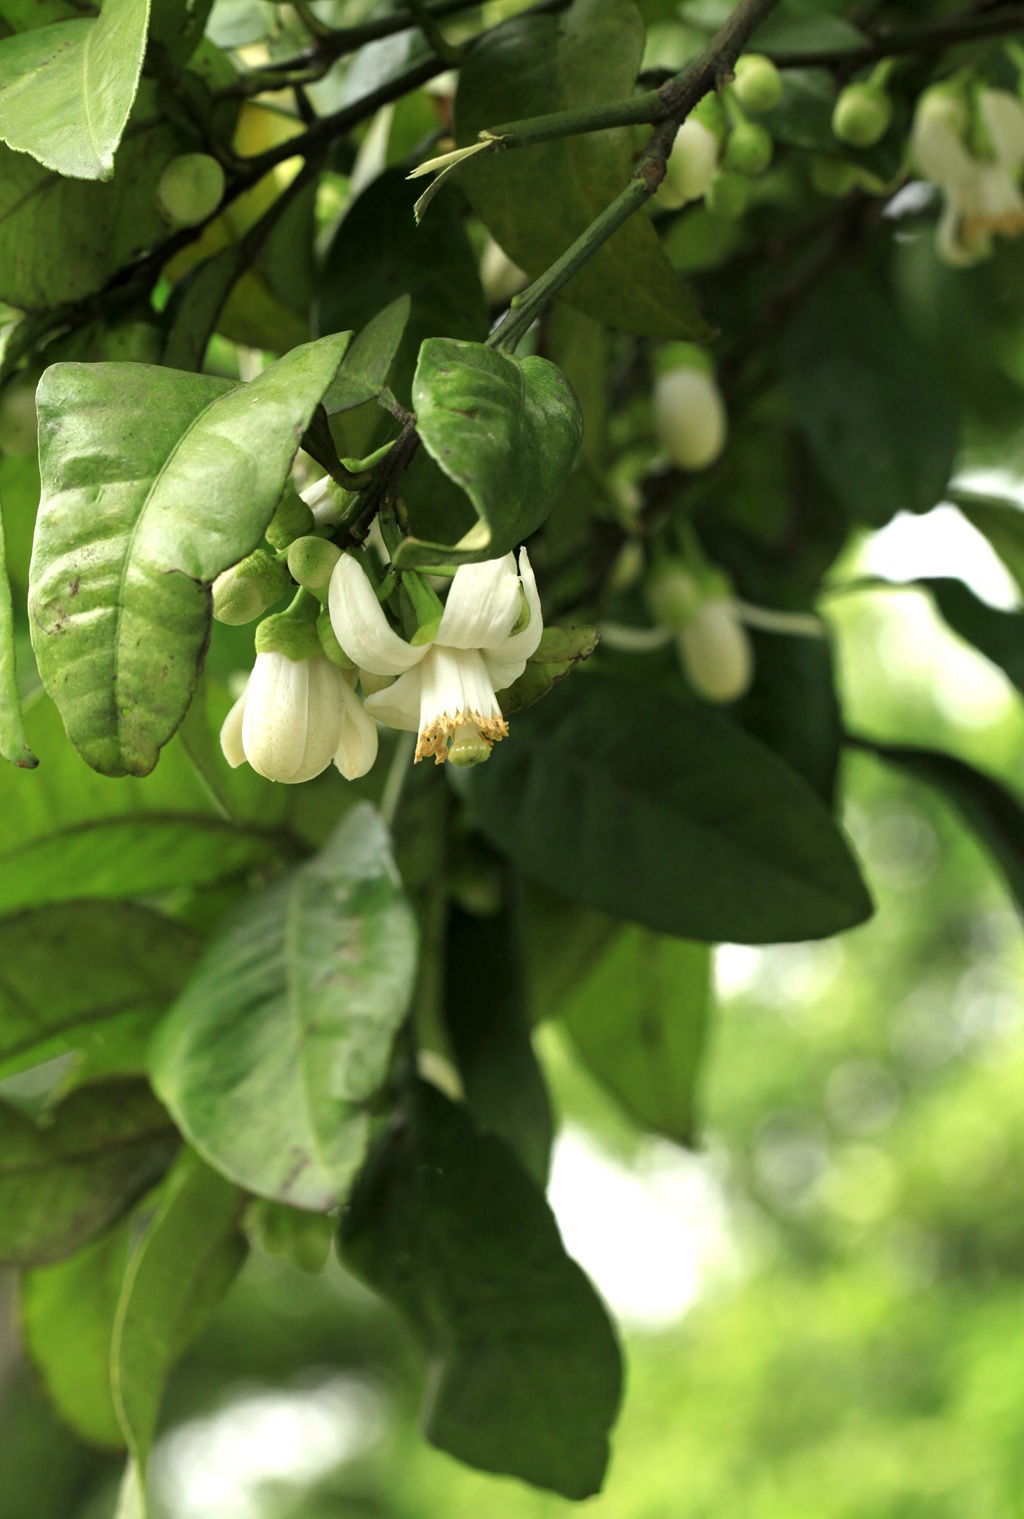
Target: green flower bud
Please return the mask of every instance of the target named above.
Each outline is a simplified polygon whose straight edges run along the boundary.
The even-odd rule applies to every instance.
[[[327,590],[335,566],[341,556],[341,552],[334,544],[314,535],[297,538],[290,545],[287,552],[287,564],[292,577],[298,584],[315,593]]]
[[[330,617],[329,610],[325,607],[318,617],[316,623],[316,629],[322,651],[331,663],[344,670],[350,671],[356,668],[355,664],[343,650],[334,631]]]
[[[774,63],[765,56],[757,54],[746,54],[738,59],[735,68],[734,90],[743,107],[756,113],[770,111],[780,102],[783,92],[782,78]]]
[[[191,227],[202,222],[215,211],[223,196],[225,187],[225,176],[221,165],[207,153],[190,153],[177,156],[168,163],[161,176],[157,188],[157,204],[161,214],[171,227]]]
[[[712,374],[702,369],[684,366],[658,376],[654,385],[653,404],[655,427],[662,446],[672,461],[681,468],[691,471],[706,468],[718,458],[725,445],[727,433],[727,417],[722,397]]]
[[[213,615],[218,621],[230,625],[241,625],[252,621],[263,614],[285,594],[291,583],[286,567],[265,549],[258,549],[232,568],[222,573],[213,583]]]
[[[315,621],[310,619],[302,612],[297,613],[291,610],[268,617],[257,628],[255,638],[256,653],[278,653],[295,662],[311,658],[323,653]]]
[[[312,532],[315,523],[312,511],[290,485],[288,485],[265,535],[268,542],[274,549],[283,550],[288,548],[294,540]]]
[[[719,597],[704,601],[696,615],[678,633],[678,649],[685,673],[696,694],[711,702],[726,703],[738,700],[749,689],[754,673],[753,651],[749,636],[739,616],[735,603],[731,598]]]
[[[868,148],[878,142],[888,129],[892,119],[892,102],[884,91],[869,83],[852,83],[841,91],[834,108],[832,118],[832,129],[838,140],[859,148]]]
[[[730,220],[736,220],[743,215],[749,202],[751,191],[751,180],[745,175],[733,172],[720,172],[713,181],[705,197],[705,206],[713,215]]]
[[[742,119],[734,125],[727,140],[723,161],[725,168],[752,177],[758,176],[766,171],[771,162],[773,151],[773,139],[763,126]]]

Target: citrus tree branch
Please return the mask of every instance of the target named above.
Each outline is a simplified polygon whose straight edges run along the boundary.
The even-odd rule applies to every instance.
[[[860,47],[821,50],[814,52],[791,52],[764,50],[778,67],[837,67],[852,71],[889,57],[919,54],[960,43],[987,40],[1024,31],[1024,5],[1015,1],[982,11],[975,9],[925,25],[877,31]]]

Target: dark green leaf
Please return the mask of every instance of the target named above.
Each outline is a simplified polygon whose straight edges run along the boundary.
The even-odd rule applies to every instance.
[[[81,1438],[104,1448],[123,1449],[124,1441],[114,1405],[110,1377],[111,1347],[115,1317],[128,1257],[128,1229],[121,1226],[61,1263],[24,1273],[20,1291],[20,1323],[25,1350],[58,1414]]]
[[[328,1210],[344,1196],[369,1144],[370,1106],[387,1078],[393,1041],[409,1007],[415,970],[415,924],[391,860],[387,830],[372,806],[356,806],[320,856],[262,893],[248,897],[230,917],[157,1036],[152,1062],[155,1084],[192,1144],[222,1171],[256,1193],[314,1210]]]
[[[878,527],[900,511],[925,512],[941,501],[954,464],[958,442],[958,407],[930,356],[904,328],[887,300],[862,273],[846,270],[834,274],[799,306],[784,335],[782,355],[785,380],[797,419],[822,472],[853,520]]]
[[[169,1119],[144,1082],[113,1081],[82,1088],[73,1093],[39,1125],[8,1105],[0,1105],[0,1263],[18,1265],[46,1264],[69,1256],[113,1223],[165,1170],[180,1140]]]
[[[452,906],[447,929],[444,1023],[476,1128],[504,1140],[528,1171],[542,1186],[546,1183],[553,1127],[552,1112],[543,1076],[533,1050],[527,1006],[522,936],[515,903],[505,902],[498,913],[487,917],[471,915]]]
[[[530,876],[584,903],[663,932],[696,939],[754,943],[824,937],[853,926],[868,917],[872,906],[848,846],[822,802],[799,776],[763,746],[708,710],[618,679],[589,676],[565,684],[513,723],[510,738],[470,775],[468,798],[473,821]]]
[[[829,807],[834,800],[841,739],[840,713],[834,678],[832,652],[827,639],[749,630],[754,656],[754,680],[747,695],[729,709],[729,718],[774,751],[804,777]]]
[[[347,352],[336,377],[324,398],[324,409],[331,414],[351,409],[377,397],[385,384],[410,316],[411,302],[409,295],[402,295],[372,318],[358,334]]]
[[[21,769],[32,769],[39,763],[29,747],[17,684],[12,599],[7,570],[4,525],[0,502],[0,756]]]
[[[464,1110],[421,1083],[407,1122],[388,1133],[361,1177],[342,1221],[342,1245],[348,1265],[401,1310],[431,1358],[430,1394],[423,1415],[427,1437],[438,1447],[476,1467],[512,1475],[577,1500],[600,1489],[608,1454],[608,1432],[618,1408],[621,1386],[620,1354],[606,1312],[584,1273],[564,1252],[556,1223],[541,1193],[500,1141],[476,1134]]]
[[[652,934],[645,929],[627,926],[615,938],[609,950],[568,996],[561,1009],[562,1018],[586,1066],[640,1126],[688,1146],[696,1138],[696,1092],[708,1028],[711,988],[711,953],[708,946]]]
[[[244,1199],[238,1190],[189,1153],[185,1155],[168,1180],[157,1212],[132,1255],[117,1311],[111,1360],[115,1403],[121,1428],[133,1458],[122,1491],[120,1514],[145,1514],[144,1475],[166,1379],[178,1359],[218,1305],[244,1261],[248,1249],[238,1226]]]
[[[1000,610],[985,603],[962,581],[952,578],[937,577],[918,580],[917,584],[929,592],[943,618],[954,631],[1000,668],[1019,691],[1024,692],[1024,615],[1019,611]]]
[[[513,549],[541,525],[564,490],[582,437],[582,418],[574,392],[556,366],[536,356],[519,361],[480,344],[431,338],[422,345],[413,386],[413,401],[419,433],[425,448],[447,476],[467,492],[480,520],[457,544],[438,544],[410,538],[402,547],[396,561],[403,564],[436,562],[438,555],[469,561],[498,557]]]
[[[248,385],[142,365],[61,363],[46,370],[38,390],[42,495],[33,556],[30,601],[33,641],[42,680],[60,709],[71,741],[93,768],[107,775],[148,774],[188,708],[209,635],[212,579],[257,546],[278,502],[303,434],[347,347],[348,334],[296,348]]]
[[[549,112],[602,105],[632,95],[643,49],[644,25],[631,0],[578,0],[560,15],[528,15],[515,18],[474,45],[461,72],[457,103],[457,132],[460,145],[472,144],[480,131]],[[459,174],[474,207],[505,253],[534,278],[548,268],[626,185],[635,152],[629,128],[585,134],[466,162]],[[692,295],[676,274],[648,217],[631,217],[563,290],[562,299],[612,325],[647,335],[693,339],[709,335]],[[433,204],[423,225],[434,215]]]
[[[916,746],[885,743],[851,735],[846,741],[853,747],[871,753],[940,791],[959,812],[964,821],[989,851],[1002,871],[1019,910],[1024,914],[1024,808],[1016,797],[997,780],[952,755]]]
[[[158,1017],[181,989],[198,955],[199,937],[192,930],[145,907],[129,903],[79,901],[53,907],[45,907],[0,920],[0,1078],[64,1052],[120,1039],[126,1030],[139,1030],[139,1039],[152,1030]],[[54,965],[62,967],[60,976],[54,976]]]
[[[433,202],[430,216],[418,227],[412,212],[419,189],[406,181],[403,170],[388,170],[358,196],[344,218],[327,253],[322,271],[316,318],[319,333],[365,328],[388,304],[407,294],[411,303],[407,327],[398,347],[390,384],[402,402],[408,399],[417,356],[423,340],[436,336],[481,340],[488,331],[487,305],[480,284],[475,257],[453,195],[446,191]]]
[[[149,47],[151,54],[158,58],[164,69],[179,67],[186,62],[201,41],[204,29],[214,0],[151,0]]]
[[[169,330],[162,361],[169,368],[196,372],[201,370],[207,347],[232,289],[247,267],[245,251],[237,245],[231,245],[210,256],[189,273],[176,288],[168,306]]]
[[[597,630],[586,625],[567,626],[553,626],[545,629],[536,653],[528,660],[526,669],[508,690],[501,693],[500,703],[503,714],[507,717],[535,703],[570,674],[575,667],[593,654],[601,637]]]

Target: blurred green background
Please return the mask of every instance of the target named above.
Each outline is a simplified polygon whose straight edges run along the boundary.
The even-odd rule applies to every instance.
[[[994,870],[942,802],[862,755],[846,761],[846,819],[879,904],[874,921],[837,941],[759,950],[726,946],[717,953],[720,1005],[704,1084],[702,1149],[690,1154],[640,1137],[580,1072],[552,1027],[537,1036],[562,1117],[550,1195],[569,1247],[592,1274],[625,1328],[630,1375],[607,1489],[585,1507],[592,1519],[854,1519],[1009,1519],[1024,1512],[1024,1044],[1021,930]],[[510,1481],[473,1474],[425,1446],[414,1425],[422,1372],[401,1326],[334,1264],[316,1279],[258,1253],[172,1382],[151,1475],[157,1519],[548,1519],[573,1506]],[[960,754],[1019,787],[1024,780],[1024,716],[1006,680],[938,623],[924,596],[913,589],[833,595],[827,602],[851,727],[876,737],[924,741]],[[112,1510],[120,1462],[82,1448],[55,1423],[18,1350],[8,1283],[0,1326],[0,1519],[104,1519]],[[949,508],[922,519],[896,519],[836,575],[961,572],[982,595],[1005,599],[1007,587],[983,542]]]

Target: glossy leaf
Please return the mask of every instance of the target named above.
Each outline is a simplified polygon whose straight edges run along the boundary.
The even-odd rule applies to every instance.
[[[542,1186],[546,1183],[553,1129],[552,1112],[542,1073],[532,1047],[519,916],[515,902],[505,902],[495,915],[476,916],[452,906],[449,916],[446,944],[446,978],[443,1009],[445,1027],[476,1128],[504,1140],[533,1178]]]
[[[126,1030],[151,1031],[159,1017],[180,990],[198,956],[199,936],[186,926],[134,903],[78,901],[0,919],[0,1078],[69,1050],[86,1050],[122,1036]]]
[[[20,1327],[27,1354],[56,1412],[82,1439],[104,1448],[121,1449],[125,1445],[113,1401],[110,1368],[114,1321],[128,1258],[128,1229],[122,1225],[61,1263],[24,1273],[20,1290]]]
[[[849,736],[847,741],[852,747],[871,753],[938,790],[957,810],[966,824],[989,851],[1002,872],[1019,910],[1024,914],[1024,807],[1019,799],[999,781],[953,755],[917,746],[885,743],[858,736]]]
[[[25,728],[17,682],[16,661],[11,590],[7,572],[4,524],[0,502],[0,756],[21,769],[33,769],[38,762],[29,745]]]
[[[0,1104],[0,1263],[11,1265],[46,1264],[69,1256],[103,1231],[164,1172],[180,1140],[168,1118],[144,1083],[114,1081],[81,1088],[38,1124],[10,1106]]]
[[[565,684],[513,723],[510,736],[470,778],[468,800],[473,821],[529,876],[590,906],[663,932],[696,939],[756,943],[823,937],[853,926],[869,916],[872,905],[848,847],[825,806],[801,778],[767,749],[709,711],[613,678],[588,676]]]
[[[931,595],[942,617],[954,631],[1000,668],[1019,691],[1024,692],[1024,616],[1021,612],[998,609],[983,601],[962,581],[952,578],[934,577],[915,582]]]
[[[0,41],[0,139],[61,175],[90,180],[111,178],[115,151],[121,140],[138,88],[147,37],[150,0],[105,0],[96,20],[72,20],[34,29]]]
[[[608,1455],[608,1431],[618,1409],[621,1387],[620,1353],[605,1310],[584,1273],[564,1252],[555,1221],[541,1193],[500,1141],[476,1134],[464,1109],[420,1083],[407,1122],[385,1136],[360,1179],[342,1221],[341,1243],[347,1264],[401,1311],[431,1359],[430,1393],[422,1414],[427,1437],[442,1450],[484,1470],[506,1473],[576,1500],[599,1491]]]
[[[539,700],[571,673],[577,665],[590,657],[597,647],[600,636],[597,630],[586,625],[547,627],[543,633],[538,648],[528,661],[524,672],[500,697],[501,710],[506,717],[527,707]]]
[[[324,407],[329,415],[352,409],[378,396],[385,385],[410,317],[411,301],[407,294],[393,301],[369,321],[357,335],[346,354],[336,377],[324,398]]]
[[[752,629],[747,630],[753,649],[753,680],[749,692],[729,710],[729,718],[775,752],[804,777],[829,807],[834,801],[841,744],[841,718],[830,645],[826,638],[795,636]]]
[[[927,512],[942,499],[954,465],[958,443],[958,408],[932,358],[902,325],[886,298],[860,273],[842,269],[816,288],[798,307],[786,330],[781,350],[785,381],[798,423],[825,478],[853,520],[879,527],[900,511]]]
[[[598,106],[632,95],[644,45],[644,24],[631,0],[578,0],[560,15],[520,15],[473,46],[461,71],[456,109],[458,144],[471,144],[482,130],[552,112]],[[459,176],[476,211],[506,254],[534,278],[548,268],[625,186],[633,164],[634,146],[629,128],[580,135],[465,162]],[[631,217],[564,289],[562,299],[614,326],[646,335],[690,339],[709,335],[692,295],[674,270],[648,217]]]
[[[244,1261],[248,1249],[238,1226],[244,1199],[238,1190],[192,1155],[186,1154],[167,1182],[159,1208],[132,1255],[116,1315],[111,1362],[116,1412],[133,1460],[122,1493],[120,1513],[145,1514],[144,1471],[154,1436],[165,1382],[175,1363],[215,1310]]]
[[[565,488],[582,436],[582,418],[574,392],[556,366],[541,358],[513,359],[483,345],[431,338],[422,345],[413,386],[413,400],[421,442],[446,475],[468,493],[480,521],[455,544],[439,544],[411,538],[402,547],[396,560],[403,564],[436,562],[438,554],[465,562],[497,557],[513,549],[541,525]]]
[[[370,1106],[387,1078],[394,1038],[408,1010],[415,971],[415,925],[390,856],[387,831],[374,809],[363,803],[354,808],[324,851],[307,865],[241,904],[211,943],[210,950],[157,1036],[152,1066],[156,1087],[195,1148],[226,1174],[258,1194],[313,1210],[328,1210],[344,1196],[369,1144]]]
[[[711,988],[711,954],[709,946],[653,934],[647,930],[629,925],[619,934],[591,972],[573,989],[562,1006],[561,1017],[585,1065],[638,1125],[687,1146],[696,1140],[697,1088],[708,1030]]]
[[[42,680],[59,707],[71,740],[88,763],[105,775],[148,774],[188,708],[209,634],[212,579],[257,546],[277,504],[301,438],[348,345],[346,334],[293,350],[245,387],[214,378],[140,365],[63,363],[46,370],[38,390],[42,495],[33,556],[30,607],[34,646]]]

